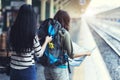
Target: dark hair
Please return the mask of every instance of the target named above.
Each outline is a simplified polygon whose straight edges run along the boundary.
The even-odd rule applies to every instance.
[[[70,18],[69,14],[65,11],[61,10],[60,10],[55,14],[54,19],[61,23],[61,26],[65,28],[65,29],[69,31]]]
[[[13,25],[10,29],[10,33],[9,40],[11,48],[11,50],[16,52],[17,54],[26,53],[32,50],[33,48],[33,40],[34,40],[37,27],[36,24],[37,26],[37,21],[36,17],[37,17],[32,6],[30,5],[25,4],[21,6],[18,12],[18,14],[15,21]]]

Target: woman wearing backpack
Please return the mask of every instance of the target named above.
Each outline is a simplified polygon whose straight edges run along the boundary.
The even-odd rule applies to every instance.
[[[69,32],[70,25],[69,27],[70,21],[70,17],[66,11],[60,10],[55,14],[54,19],[57,20],[59,22],[64,30],[63,33],[64,31],[63,37],[64,35],[64,43],[63,47],[64,45],[64,50],[70,58],[80,57],[81,56],[88,55],[89,57],[90,53],[88,52],[87,52],[79,54],[73,54],[73,48],[72,43]],[[48,67],[50,66],[45,67],[45,70],[44,71],[46,80],[70,80],[69,77],[69,72],[67,62],[65,64],[57,66],[58,67]]]
[[[38,37],[36,34],[37,26],[36,27],[37,22],[36,15],[32,6],[30,5],[25,4],[21,6],[18,12],[18,14],[14,23],[12,27],[10,28],[9,37],[10,50],[12,54],[11,57],[10,68],[11,66],[10,75],[10,80],[37,80],[36,77],[36,70],[34,56],[40,57],[42,56],[47,44],[52,40],[52,38],[47,36],[45,41],[43,45],[41,46],[39,42]]]

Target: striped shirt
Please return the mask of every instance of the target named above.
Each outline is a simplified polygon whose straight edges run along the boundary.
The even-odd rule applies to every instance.
[[[35,65],[34,55],[38,57],[41,57],[43,54],[43,50],[41,48],[41,44],[40,46],[39,40],[37,36],[35,36],[34,43],[34,50],[33,50],[29,53],[28,53],[21,55],[17,55],[16,52],[12,52],[11,59],[11,61],[10,66],[15,69],[25,69],[29,67],[30,66]]]

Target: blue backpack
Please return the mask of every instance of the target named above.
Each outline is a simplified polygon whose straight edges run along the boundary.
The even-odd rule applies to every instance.
[[[38,35],[40,39],[40,43],[42,46],[43,42],[44,44],[45,38],[47,35],[52,36],[53,40],[49,43],[48,44],[42,57],[40,57],[38,63],[42,64],[44,66],[49,66],[53,67],[61,65],[67,62],[68,59],[66,54],[64,53],[64,49],[63,45],[64,43],[63,39],[64,39],[62,35],[63,34],[64,34],[65,29],[61,28],[61,24],[57,21],[53,19],[49,18],[50,19],[47,19],[41,23],[41,24],[38,31]]]

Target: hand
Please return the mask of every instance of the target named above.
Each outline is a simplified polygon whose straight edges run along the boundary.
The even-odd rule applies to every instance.
[[[46,36],[46,41],[48,44],[51,40],[52,42],[52,36]]]
[[[89,52],[88,50],[86,53],[86,56],[90,56],[91,54],[90,50]]]

